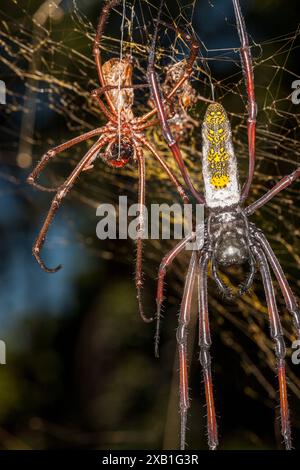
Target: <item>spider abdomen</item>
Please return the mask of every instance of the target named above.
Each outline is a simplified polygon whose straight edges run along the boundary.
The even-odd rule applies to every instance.
[[[246,242],[244,237],[239,234],[233,229],[222,234],[222,238],[216,250],[216,259],[219,265],[226,266],[242,264],[248,259],[248,250]]]
[[[134,93],[132,88],[129,87],[132,85],[132,78],[133,66],[129,57],[125,57],[124,59],[120,59],[114,58],[110,59],[103,64],[102,70],[106,85],[111,86],[117,86],[117,88],[113,88],[107,92],[113,104],[118,116],[124,115],[128,121],[134,118],[132,110],[134,98]]]
[[[207,206],[211,208],[224,208],[238,203],[240,199],[240,194],[237,170],[237,164],[232,143],[230,123],[222,104],[215,103],[208,106],[204,119],[202,130],[203,144],[203,158],[202,167],[205,189],[205,195]]]

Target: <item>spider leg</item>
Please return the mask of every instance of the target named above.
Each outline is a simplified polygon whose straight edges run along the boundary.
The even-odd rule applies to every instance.
[[[159,8],[157,22],[154,34],[151,48],[149,56],[148,69],[148,77],[154,102],[156,106],[158,117],[160,121],[164,137],[173,155],[181,172],[183,178],[187,186],[199,204],[203,204],[205,201],[204,197],[200,194],[198,192],[194,187],[187,171],[185,167],[181,151],[173,135],[167,119],[166,112],[164,108],[163,102],[157,76],[154,68],[155,52],[158,30],[158,26],[162,10],[163,0],[161,0]],[[195,59],[196,59],[199,48],[199,44],[195,42],[196,43],[192,43],[191,51],[191,55],[189,63],[189,72],[182,78],[183,82],[183,78],[188,78],[192,70],[192,66]]]
[[[119,121],[118,120],[115,114],[112,114],[107,108],[104,103],[101,99],[99,95],[102,93],[104,93],[104,90],[107,91],[107,88],[111,88],[108,86],[103,86],[105,87],[98,88],[91,91],[91,93],[90,93],[93,98],[96,99],[100,108],[104,114],[109,120],[110,121],[115,124]]]
[[[95,36],[93,48],[93,52],[95,60],[99,81],[102,87],[105,87],[106,85],[103,74],[102,67],[102,60],[101,55],[100,44],[103,34],[104,28],[109,16],[111,10],[119,4],[121,0],[106,0],[105,4],[100,15]],[[105,97],[110,109],[115,116],[117,115],[116,111],[108,92],[104,91]]]
[[[280,319],[277,308],[273,285],[267,260],[261,248],[256,244],[253,245],[253,250],[259,265],[264,287],[267,303],[269,316],[271,335],[275,345],[275,352],[277,359],[278,375],[280,398],[281,426],[281,432],[284,439],[286,449],[291,450],[291,431],[289,419],[289,413],[287,392],[285,359],[286,351]]]
[[[154,70],[154,57],[157,38],[158,30],[158,25],[162,25],[179,33],[180,36],[185,38],[185,39],[190,46],[190,52],[189,56],[187,60],[187,70],[185,74],[181,77],[168,94],[166,99],[168,100],[174,96],[177,91],[189,77],[191,74],[193,65],[197,57],[200,46],[197,40],[190,35],[182,31],[170,24],[164,22],[160,20],[161,13],[163,4],[163,0],[162,0],[159,9],[158,16],[156,22],[156,26],[154,34],[149,58],[148,73],[149,75],[149,71],[155,75]],[[155,108],[140,118],[139,117],[139,122],[143,122],[148,119],[156,113],[160,111],[155,101],[156,106]],[[213,101],[205,98],[206,97],[199,97],[199,99],[204,101],[213,103]],[[156,75],[155,77],[157,82]]]
[[[255,277],[256,271],[255,261],[251,253],[250,254],[249,259],[250,269],[246,279],[239,287],[239,289],[235,292],[231,291],[233,290],[223,282],[218,273],[218,269],[216,260],[214,254],[212,257],[212,276],[216,283],[219,290],[224,296],[227,299],[231,301],[239,297],[241,297],[249,290],[253,283]]]
[[[250,270],[246,280],[240,287],[238,292],[238,296],[242,296],[248,292],[252,285],[256,274],[256,265],[255,260],[251,252],[250,253],[249,262],[250,266]]]
[[[275,196],[280,192],[285,189],[293,183],[300,175],[300,166],[295,171],[290,174],[285,176],[272,188],[260,198],[256,201],[247,207],[245,210],[247,216],[252,214],[258,209],[265,205],[267,203]]]
[[[166,102],[164,101],[169,101],[175,94],[180,87],[181,87],[185,80],[187,80],[188,76],[183,76],[176,84],[163,101],[162,103]],[[136,118],[136,121],[138,124],[146,122],[148,119],[155,115],[158,111],[158,110],[156,105],[152,110],[140,117]],[[215,101],[208,98],[206,98],[202,96],[198,96],[198,100],[206,103],[211,104],[215,103]]]
[[[48,268],[43,261],[40,256],[40,252],[44,244],[47,233],[50,226],[54,218],[56,212],[60,206],[62,199],[65,197],[80,174],[89,163],[93,157],[96,152],[108,142],[109,142],[110,138],[106,137],[99,139],[89,150],[72,172],[65,182],[65,183],[57,192],[57,193],[53,199],[50,208],[43,225],[35,242],[32,249],[33,254],[41,268],[45,271],[51,273],[58,271],[61,267],[61,264],[55,268]]]
[[[199,339],[200,353],[199,358],[203,369],[203,373],[205,388],[205,392],[207,408],[207,418],[208,442],[210,450],[215,450],[218,445],[218,434],[215,409],[214,403],[212,377],[211,370],[211,361],[210,348],[212,343],[211,339],[209,322],[207,293],[207,271],[209,255],[207,251],[204,251],[200,256],[199,264],[198,285],[199,325]]]
[[[144,146],[148,148],[153,155],[160,164],[169,177],[172,182],[176,188],[177,191],[185,204],[189,203],[189,200],[187,195],[186,194],[184,189],[172,171],[164,161],[159,155],[158,153],[149,141],[145,138],[141,136],[136,137]]]
[[[140,147],[136,147],[136,153],[138,162],[139,170],[139,186],[138,193],[139,215],[139,222],[137,238],[137,251],[136,266],[135,281],[137,292],[137,297],[140,315],[144,322],[149,323],[153,321],[153,318],[147,318],[144,313],[143,303],[142,299],[143,279],[142,267],[143,253],[143,239],[145,219],[144,217],[145,199],[145,163],[143,153]]]
[[[179,359],[180,379],[180,415],[181,419],[180,432],[180,451],[185,449],[187,417],[189,406],[188,381],[187,352],[188,327],[190,320],[190,313],[193,290],[195,278],[197,271],[197,253],[195,250],[192,255],[188,271],[186,278],[182,302],[181,305],[179,317],[179,323],[176,336],[177,338]]]
[[[242,65],[246,86],[248,106],[248,124],[247,122],[248,132],[249,162],[248,177],[242,191],[242,201],[247,198],[251,185],[254,173],[255,165],[255,158],[256,124],[257,106],[255,97],[254,82],[253,65],[248,36],[244,19],[241,9],[239,0],[232,0],[235,14],[237,27],[240,40],[241,43],[240,54]]]
[[[184,31],[173,25],[165,22],[160,19],[161,13],[160,11],[157,20],[157,28],[159,24],[166,27],[166,28],[173,29],[178,35],[186,40],[189,45],[190,51],[187,61],[187,70],[185,79],[191,75],[192,71],[193,65],[198,55],[200,49],[200,45],[196,38],[192,36]],[[180,82],[179,88],[181,86],[184,80],[184,79]],[[179,86],[175,85],[177,91],[178,87]],[[162,9],[163,0],[161,6]],[[156,36],[158,34],[155,32]]]
[[[164,256],[160,264],[158,272],[158,279],[156,299],[157,310],[155,315],[156,319],[155,345],[155,356],[159,358],[159,349],[160,331],[161,309],[164,298],[163,294],[164,286],[164,282],[167,270],[167,269],[172,263],[176,256],[183,251],[183,250],[190,241],[192,241],[195,236],[195,232],[191,232],[188,236],[181,241],[171,250]]]
[[[94,137],[103,133],[106,131],[106,127],[101,127],[103,128],[98,128],[76,137],[50,150],[45,154],[43,156],[40,162],[36,166],[28,177],[27,182],[38,189],[45,191],[52,192],[56,192],[61,188],[48,188],[38,184],[35,181],[39,176],[41,172],[45,167],[48,163],[51,160],[57,155],[67,149],[75,145]]]
[[[297,301],[291,289],[281,266],[278,260],[269,243],[263,233],[257,228],[254,235],[259,242],[270,264],[275,275],[282,292],[283,296],[285,300],[286,307],[292,316],[295,328],[297,333],[297,336],[300,340],[300,311],[298,306]]]
[[[230,288],[223,282],[218,273],[217,265],[216,260],[214,256],[212,256],[211,264],[212,268],[212,275],[215,282],[219,290],[224,296],[226,299],[231,300],[235,297],[234,296]]]
[[[145,123],[146,124],[138,124],[137,121],[139,121],[139,118],[137,118],[136,117],[135,122],[133,126],[132,125],[133,131],[137,132],[141,132],[141,131],[150,127],[152,127],[160,123],[158,119],[154,119],[150,121]]]

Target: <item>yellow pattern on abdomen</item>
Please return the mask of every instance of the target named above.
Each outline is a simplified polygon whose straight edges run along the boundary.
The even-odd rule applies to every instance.
[[[216,103],[209,105],[204,120],[205,128],[205,132],[204,136],[206,137],[208,146],[208,152],[207,156],[209,167],[211,185],[216,189],[223,189],[230,183],[229,166],[229,155],[226,149],[226,145],[230,136],[228,126],[228,118],[222,105]]]
[[[225,110],[221,104],[215,103],[208,106],[204,119],[202,129],[203,146],[202,165],[202,170],[205,189],[205,197],[208,208],[224,208],[240,202],[240,191],[238,177],[236,156],[233,148],[230,123]]]

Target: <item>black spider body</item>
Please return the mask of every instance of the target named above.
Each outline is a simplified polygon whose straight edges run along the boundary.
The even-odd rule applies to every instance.
[[[244,212],[239,205],[219,211],[212,211],[208,218],[208,233],[212,250],[215,254],[215,259],[218,265],[227,266],[245,263],[249,258],[249,251],[248,247],[249,243],[249,231],[248,222]]]

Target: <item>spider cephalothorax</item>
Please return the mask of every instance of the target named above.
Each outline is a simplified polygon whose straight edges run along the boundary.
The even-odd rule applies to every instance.
[[[257,209],[261,207],[300,176],[300,167],[284,178],[258,200],[249,206],[244,206],[253,178],[255,163],[256,107],[251,53],[245,24],[240,7],[239,0],[232,0],[241,44],[240,53],[247,91],[249,164],[248,177],[242,189],[240,187],[237,168],[237,161],[232,142],[230,123],[227,115],[222,105],[215,103],[208,106],[202,126],[202,170],[204,185],[204,195],[197,192],[193,193],[197,201],[205,204],[207,212],[202,247],[196,244],[192,252],[186,279],[179,317],[177,335],[180,375],[180,407],[181,423],[180,446],[184,449],[189,398],[188,389],[187,348],[188,329],[190,320],[193,288],[197,278],[198,298],[200,360],[203,370],[207,410],[208,441],[210,449],[215,449],[218,445],[218,434],[213,392],[210,348],[212,343],[210,334],[207,287],[208,268],[211,264],[213,277],[219,289],[228,297],[233,298],[231,290],[223,282],[218,273],[218,266],[239,265],[249,264],[250,268],[247,279],[237,292],[242,296],[251,285],[257,268],[261,275],[265,292],[268,310],[271,336],[273,340],[277,363],[280,397],[281,429],[286,448],[291,450],[291,438],[285,369],[285,347],[282,328],[270,272],[271,267],[280,287],[286,306],[292,317],[298,338],[300,338],[300,313],[297,302],[280,265],[265,236],[248,218]],[[157,292],[157,323],[155,348],[158,355],[160,315],[166,269],[191,241],[197,239],[197,230],[192,232],[164,257],[159,268]],[[165,115],[159,113],[165,139],[174,155],[180,157],[181,151],[173,136]],[[158,84],[153,77],[153,51],[149,61],[149,68],[152,73],[150,82],[158,110],[161,103]],[[161,1],[159,12],[160,17],[163,2]]]

